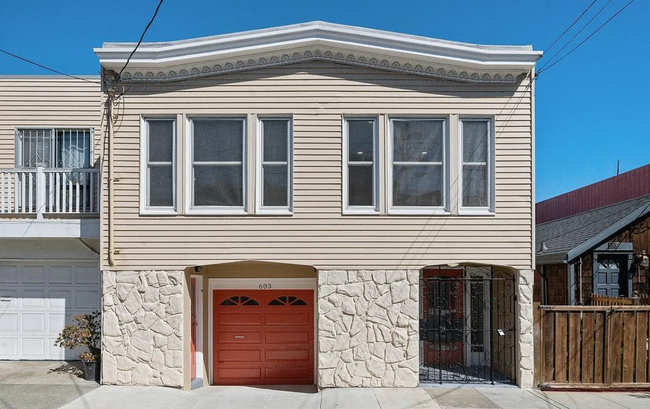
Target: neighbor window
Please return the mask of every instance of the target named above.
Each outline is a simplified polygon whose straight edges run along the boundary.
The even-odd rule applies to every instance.
[[[245,147],[246,123],[245,119],[234,118],[202,119],[196,118],[191,121],[191,211],[198,212],[243,214],[245,210],[245,169],[246,163]]]
[[[258,188],[258,211],[262,213],[268,212],[273,213],[287,213],[291,211],[291,203],[292,189],[291,182],[292,178],[291,165],[291,119],[269,119],[260,119],[259,158],[260,162]]]
[[[176,122],[172,119],[146,119],[145,124],[144,158],[145,170],[145,209],[154,208],[158,211],[174,211],[175,201],[175,168],[174,164],[175,150],[175,136]]]
[[[345,163],[344,204],[344,211],[351,213],[375,213],[377,209],[377,189],[375,155],[377,140],[375,119],[355,119],[350,118],[345,120],[345,141],[344,156]]]
[[[91,145],[91,129],[60,129],[44,128],[42,129],[16,129],[16,166],[24,168],[34,168],[38,167],[51,168],[76,168],[81,169],[90,167]]]
[[[460,123],[461,147],[461,208],[476,210],[480,209],[489,211],[491,207],[491,121],[486,119],[462,119]]]
[[[446,199],[446,121],[441,119],[392,119],[391,124],[391,153],[392,161],[390,170],[391,174],[391,212],[414,212],[445,211]]]

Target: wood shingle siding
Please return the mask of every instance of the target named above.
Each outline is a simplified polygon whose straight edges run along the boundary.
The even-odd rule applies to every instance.
[[[531,268],[532,254],[532,96],[527,78],[517,85],[482,85],[432,79],[324,62],[312,62],[227,75],[162,84],[132,85],[116,110],[120,115],[115,136],[114,164],[116,177],[114,201],[115,270],[182,269],[188,266],[247,260],[259,260],[312,265],[320,269],[372,269],[417,268],[428,265],[462,262],[490,263],[518,268]],[[140,116],[246,116],[247,114],[293,116],[294,187],[292,216],[139,216],[140,153]],[[346,115],[379,116],[439,116],[458,115],[495,117],[496,134],[495,157],[495,216],[342,216],[342,118]],[[184,124],[179,124],[178,145],[182,151],[187,132]],[[451,200],[457,200],[456,169],[452,168]],[[185,179],[178,178],[177,190],[183,192]],[[184,157],[179,153],[178,173],[183,170]],[[382,174],[380,186],[386,192],[386,176]],[[103,239],[106,243],[107,223],[103,218]],[[105,248],[101,263],[107,269]],[[250,152],[248,169],[255,165]],[[387,139],[387,129],[379,132]],[[456,136],[452,136],[451,144],[457,143]],[[380,160],[387,160],[382,151]]]

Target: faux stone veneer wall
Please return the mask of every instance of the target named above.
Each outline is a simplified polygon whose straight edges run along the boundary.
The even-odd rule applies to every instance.
[[[161,385],[173,387],[183,387],[182,365],[183,361],[182,343],[183,319],[183,271],[104,271],[103,276],[103,309],[102,378],[104,384],[128,385]]]
[[[319,271],[318,286],[318,336],[319,340],[318,361],[318,382],[320,387],[416,387],[419,381],[419,349],[418,326],[419,270],[367,271],[338,271]]]
[[[518,311],[517,317],[518,321],[518,329],[519,343],[517,360],[518,364],[517,382],[520,387],[525,388],[532,388],[534,385],[534,347],[533,324],[533,312],[532,308],[534,272],[533,270],[520,270],[518,274],[518,295],[517,299]]]

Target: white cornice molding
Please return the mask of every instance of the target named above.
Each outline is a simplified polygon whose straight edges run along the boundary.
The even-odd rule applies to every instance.
[[[125,82],[165,82],[197,77],[202,77],[308,61],[321,60],[463,81],[487,83],[514,83],[520,75],[530,72],[541,55],[530,46],[498,46],[476,45],[322,22],[311,22],[302,24],[180,41],[141,44],[121,78]],[[102,47],[94,50],[105,69],[120,71],[134,47],[135,43],[104,43]]]

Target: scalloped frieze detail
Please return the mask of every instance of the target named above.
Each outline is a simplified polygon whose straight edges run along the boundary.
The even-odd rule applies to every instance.
[[[162,82],[174,79],[211,76],[264,67],[270,67],[290,63],[319,60],[342,62],[352,65],[427,76],[466,82],[489,83],[516,83],[519,74],[498,72],[475,72],[469,73],[465,71],[458,72],[454,69],[416,64],[406,61],[389,61],[385,59],[379,60],[376,56],[368,55],[345,54],[329,50],[316,49],[297,52],[292,54],[272,55],[263,57],[251,58],[245,61],[239,60],[226,61],[212,66],[207,65],[183,68],[178,71],[174,70],[162,71],[155,74],[151,72],[123,72],[122,81],[127,82]]]

